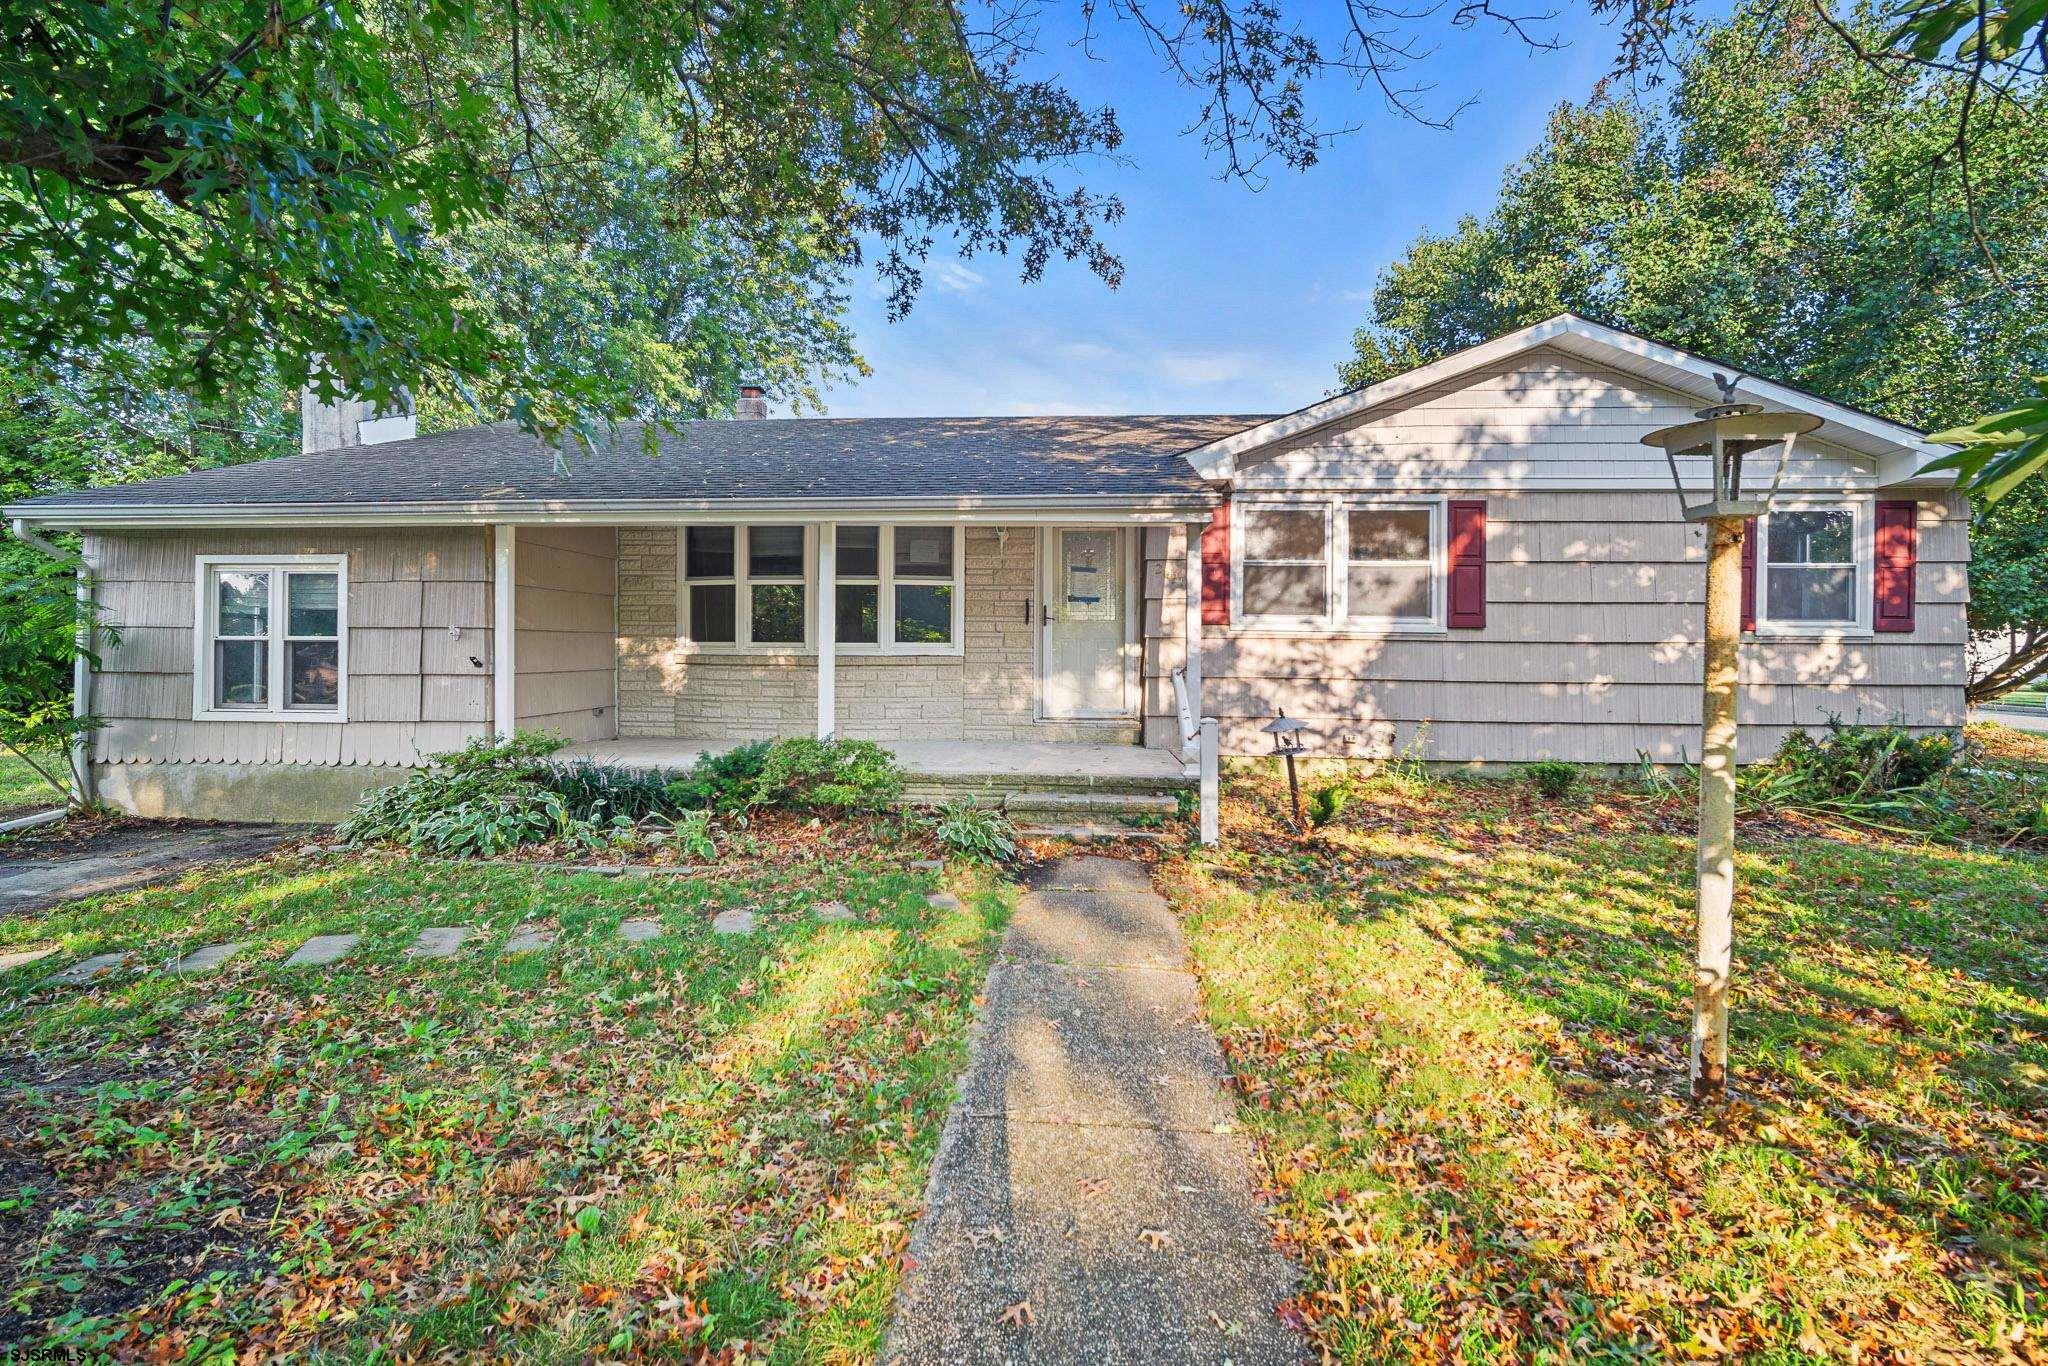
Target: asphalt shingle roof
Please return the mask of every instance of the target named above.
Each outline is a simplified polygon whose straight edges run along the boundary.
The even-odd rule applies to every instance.
[[[858,499],[1103,496],[1150,498],[1203,494],[1206,486],[1181,453],[1264,420],[1256,416],[1165,416],[700,420],[663,434],[658,456],[645,452],[637,425],[623,426],[610,447],[569,453],[567,474],[557,471],[554,452],[507,424],[460,429],[410,440],[268,460],[132,484],[68,491],[20,505],[104,508],[145,505],[198,506],[647,500]]]

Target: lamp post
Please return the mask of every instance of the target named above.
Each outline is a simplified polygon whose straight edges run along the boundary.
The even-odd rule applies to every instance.
[[[1697,411],[1694,421],[1648,433],[1642,443],[1664,449],[1685,520],[1706,524],[1707,548],[1701,763],[1696,886],[1696,968],[1690,1058],[1690,1088],[1695,1099],[1715,1099],[1724,1093],[1727,1071],[1728,998],[1732,958],[1739,641],[1742,622],[1742,565],[1745,522],[1766,512],[1781,486],[1796,437],[1821,425],[1812,415],[1765,411],[1763,405],[1736,400],[1736,379],[1715,375],[1722,402]],[[1762,497],[1744,494],[1745,461],[1768,460],[1775,449],[1777,466]]]
[[[1304,725],[1300,720],[1287,718],[1282,710],[1277,713],[1275,720],[1262,727],[1262,732],[1274,736],[1275,752],[1284,757],[1288,777],[1294,821],[1298,831],[1305,830],[1295,759],[1304,751],[1303,735]]]

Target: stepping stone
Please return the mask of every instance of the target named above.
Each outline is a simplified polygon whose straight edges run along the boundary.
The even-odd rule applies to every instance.
[[[963,910],[963,903],[951,893],[941,892],[925,896],[927,903],[935,909],[952,912]]]
[[[506,945],[504,951],[509,954],[517,954],[545,950],[552,942],[555,933],[547,927],[536,925],[525,925],[520,927]]]
[[[185,975],[211,971],[245,947],[246,940],[205,946],[183,957],[171,964],[168,970],[174,974]]]
[[[622,921],[618,928],[618,934],[621,939],[630,943],[640,943],[650,941],[660,936],[664,930],[662,922],[657,918],[642,917]]]
[[[60,951],[57,946],[0,953],[0,972],[31,963],[55,954]]]
[[[916,871],[938,874],[943,872],[943,862],[938,860],[916,860],[909,864],[910,868]]]
[[[356,933],[316,936],[311,938],[285,960],[285,966],[325,966],[338,961],[347,955],[360,940]]]
[[[422,931],[416,940],[404,953],[411,958],[441,958],[450,956],[456,952],[468,935],[468,927],[431,927]]]
[[[747,909],[729,909],[719,913],[713,920],[713,932],[720,935],[750,934],[755,929],[757,916],[754,911]]]
[[[812,915],[818,920],[832,922],[852,921],[856,918],[855,913],[842,902],[832,901],[812,906]]]
[[[49,979],[51,983],[62,985],[78,985],[88,983],[100,975],[129,965],[134,956],[132,951],[120,951],[95,955],[72,965]]]

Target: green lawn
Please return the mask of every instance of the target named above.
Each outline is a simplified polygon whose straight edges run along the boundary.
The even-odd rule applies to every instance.
[[[63,805],[67,795],[57,791],[27,762],[8,751],[0,750],[0,816]],[[64,775],[64,756],[36,754],[36,761],[62,781]]]
[[[60,941],[68,953],[249,939],[250,948],[209,979],[149,976],[77,991],[37,987],[62,957],[0,976],[0,1339],[26,1350],[179,1357],[316,1353],[338,1358],[504,1355],[561,1359],[723,1351],[778,1360],[866,1359],[876,1350],[987,962],[1008,909],[1004,885],[960,876],[966,910],[940,912],[923,899],[933,883],[850,832],[813,838],[810,854],[775,859],[762,850],[698,878],[631,881],[516,868],[424,866],[382,856],[280,861],[0,923],[0,947]],[[356,955],[327,973],[281,965],[307,935],[360,932]],[[406,960],[401,952],[420,927],[449,923],[480,931],[454,960]],[[740,904],[767,912],[753,936],[714,937],[710,914]],[[506,956],[505,939],[529,919],[558,929],[551,952]],[[656,941],[628,946],[614,935],[622,918],[650,914],[667,928]],[[827,897],[847,902],[861,919],[821,925],[807,909]]]
[[[1282,789],[1266,775],[1234,785],[1222,853],[1169,859],[1159,885],[1176,901],[1270,1178],[1280,1236],[1307,1271],[1291,1309],[1328,1353],[1341,1360],[1510,1360],[1562,1355],[1924,1359],[2040,1350],[2048,1250],[2048,862],[2038,856],[1831,837],[1770,820],[1745,831],[1734,1003],[1735,1103],[1701,1111],[1684,1099],[1692,937],[1690,808],[1615,785],[1546,805],[1519,782],[1372,783],[1317,841],[1294,840],[1278,823]]]

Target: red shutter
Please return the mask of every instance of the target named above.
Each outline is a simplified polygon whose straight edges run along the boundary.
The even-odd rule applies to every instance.
[[[1230,621],[1230,503],[1226,500],[1215,509],[1201,539],[1202,576],[1201,591],[1201,620],[1204,625],[1228,625]]]
[[[1448,506],[1448,627],[1455,629],[1480,629],[1486,625],[1486,502],[1482,500],[1451,500]]]
[[[1741,566],[1741,630],[1754,631],[1757,626],[1757,598],[1759,539],[1759,524],[1756,518],[1745,519]]]
[[[1885,500],[1876,504],[1874,548],[1874,629],[1879,632],[1912,632],[1915,622],[1917,539],[1917,502],[1905,500]]]

